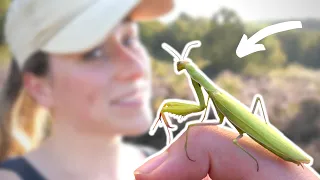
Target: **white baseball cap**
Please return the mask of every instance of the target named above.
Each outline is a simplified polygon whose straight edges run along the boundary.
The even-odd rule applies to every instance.
[[[174,5],[172,0],[80,0],[13,0],[8,10],[5,23],[5,37],[10,49],[20,68],[22,68],[26,60],[34,53],[39,50],[50,53],[71,53],[88,50],[101,43],[112,29],[126,17],[129,16],[134,20],[148,20],[156,18],[170,11]]]

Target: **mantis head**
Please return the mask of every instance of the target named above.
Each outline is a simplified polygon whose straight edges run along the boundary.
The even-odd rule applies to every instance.
[[[178,72],[186,68],[184,67],[189,63],[193,61],[189,58],[188,59],[188,55],[191,49],[195,47],[199,47],[201,46],[201,42],[197,40],[198,41],[192,41],[186,44],[181,54],[179,53],[172,47],[166,43],[162,43],[162,48],[168,52],[168,53],[172,55],[174,59],[173,59],[176,64],[176,68]]]

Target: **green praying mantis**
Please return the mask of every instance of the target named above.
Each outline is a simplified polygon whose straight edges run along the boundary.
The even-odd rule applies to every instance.
[[[273,127],[267,120],[265,115],[266,113],[262,96],[256,95],[252,104],[251,110],[225,91],[212,82],[187,56],[192,48],[201,46],[201,41],[190,41],[185,47],[180,55],[176,50],[166,43],[162,43],[162,48],[164,49],[174,57],[174,69],[176,74],[182,74],[184,71],[188,79],[191,87],[198,102],[177,99],[165,100],[160,107],[154,123],[149,132],[150,136],[154,134],[157,126],[161,127],[160,119],[165,125],[168,131],[166,131],[168,137],[172,136],[172,132],[168,129],[174,131],[178,128],[167,119],[165,112],[166,113],[172,116],[179,116],[185,119],[193,115],[198,115],[204,113],[203,119],[198,123],[188,125],[186,132],[185,151],[189,160],[196,161],[189,157],[187,150],[188,132],[192,126],[221,125],[226,118],[239,134],[233,141],[233,143],[251,157],[256,163],[257,167],[257,171],[259,171],[259,164],[256,158],[252,155],[237,142],[246,134],[259,144],[279,157],[286,161],[294,163],[303,167],[302,163],[311,165],[313,163],[313,159],[287,138],[278,130]],[[215,110],[215,115],[220,119],[216,122],[210,123],[202,122],[204,121],[210,99]],[[264,118],[264,121],[254,114],[259,101],[260,103]],[[203,90],[207,93],[208,97],[206,103]],[[171,142],[169,137],[169,141],[167,138],[167,144]]]

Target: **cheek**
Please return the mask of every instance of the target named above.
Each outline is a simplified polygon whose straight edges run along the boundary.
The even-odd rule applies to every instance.
[[[143,58],[146,65],[147,77],[151,82],[152,76],[152,71],[151,60],[147,51],[144,47],[141,53],[142,58]]]
[[[107,70],[103,71],[95,70],[97,71],[90,70],[80,69],[78,70],[72,70],[65,73],[61,73],[57,79],[55,84],[57,90],[55,96],[56,102],[60,108],[64,113],[68,113],[72,116],[77,116],[77,118],[90,118],[95,107],[99,107],[98,103],[102,101],[107,102],[109,98],[108,95],[108,84],[110,84],[110,79],[111,75],[107,73],[106,74]],[[105,107],[105,106],[101,104],[99,105]]]

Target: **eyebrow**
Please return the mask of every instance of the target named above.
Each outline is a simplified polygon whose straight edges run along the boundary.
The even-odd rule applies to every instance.
[[[122,22],[124,23],[128,23],[133,22],[132,18],[130,17],[132,16],[126,16],[123,20]]]
[[[98,48],[104,47],[103,46],[103,44],[101,44],[83,53],[83,55],[84,57],[90,53],[94,50]],[[125,16],[127,17],[123,18],[122,23],[126,24],[127,23],[131,23],[135,21],[129,16]]]

